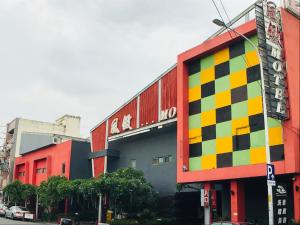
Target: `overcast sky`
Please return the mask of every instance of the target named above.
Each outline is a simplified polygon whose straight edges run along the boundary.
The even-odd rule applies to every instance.
[[[218,16],[211,0],[39,0],[0,0],[0,94],[1,98],[0,107],[0,126],[4,126],[16,117],[32,119],[50,122],[65,114],[79,115],[82,119],[81,130],[84,137],[88,136],[90,129],[175,63],[178,54],[200,43],[219,28],[210,22]],[[249,6],[255,0],[222,0],[231,19]],[[4,127],[0,127],[0,131],[4,131]],[[215,0],[219,5],[219,0]]]

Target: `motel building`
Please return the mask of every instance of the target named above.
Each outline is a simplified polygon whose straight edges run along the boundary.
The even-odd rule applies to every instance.
[[[269,137],[268,141],[270,148],[270,164],[274,165],[275,175],[272,179],[273,199],[274,224],[288,224],[292,218],[300,221],[300,164],[299,141],[299,17],[288,4],[283,8],[277,8],[274,3],[263,2],[248,9],[256,12],[254,19],[233,26],[235,31],[222,30],[201,44],[178,55],[177,63],[91,130],[91,154],[93,176],[130,166],[142,170],[162,199],[169,199],[168,205],[175,211],[175,217],[185,217],[189,221],[198,219],[200,224],[219,220],[250,221],[268,225],[268,204],[267,171],[266,131]],[[255,47],[259,47],[263,63],[264,83],[261,79],[260,61]],[[267,112],[263,110],[263,90],[265,94]],[[268,129],[265,128],[264,115],[268,115],[267,120]],[[176,188],[176,184],[182,184],[181,191]],[[247,37],[255,46],[240,35],[238,33]],[[103,208],[107,207],[103,201]]]

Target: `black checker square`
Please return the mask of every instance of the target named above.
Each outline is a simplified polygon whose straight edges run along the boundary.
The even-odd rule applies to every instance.
[[[216,125],[209,125],[211,126],[202,127],[202,141],[205,141],[209,140],[216,139]]]
[[[210,81],[212,82],[209,82],[205,84],[201,85],[201,96],[202,98],[210,96],[215,94],[215,81]]]
[[[189,155],[190,159],[192,157],[198,157],[202,155],[202,143],[201,142],[199,143],[190,144],[189,147]]]
[[[217,168],[231,167],[233,166],[232,157],[232,152],[227,153],[217,154]]]
[[[241,41],[236,42],[229,46],[229,51],[230,59],[234,58],[241,55],[245,54],[245,51],[244,40],[239,40]]]
[[[250,134],[245,134],[241,135],[236,135],[232,137],[233,139],[233,149],[234,151],[245,150],[249,150],[250,148]]]
[[[247,79],[247,83],[249,83],[260,80],[261,78],[260,71],[260,67],[259,65],[255,65],[255,66],[250,67],[246,69]]]
[[[200,72],[201,68],[200,60],[195,60],[193,61],[188,63],[188,75],[192,75],[196,73]]]
[[[270,154],[271,162],[279,161],[284,160],[284,146],[283,144],[279,144],[281,145],[270,146]]]
[[[226,62],[219,64],[215,66],[215,75],[216,79],[220,78],[224,76],[229,75],[230,72],[229,61],[226,61]]]
[[[259,113],[261,114],[257,114],[249,116],[249,120],[250,132],[254,132],[262,130],[264,130],[264,118],[263,113]]]
[[[231,90],[231,100],[232,104],[240,102],[245,101],[249,98],[248,97],[247,85],[243,85],[245,86],[238,87]]]
[[[216,122],[219,123],[227,121],[230,121],[232,119],[231,112],[231,105],[228,105],[230,106],[226,106],[221,108],[216,109]]]
[[[190,102],[189,105],[189,115],[193,115],[201,113],[201,100],[196,100],[198,101]]]

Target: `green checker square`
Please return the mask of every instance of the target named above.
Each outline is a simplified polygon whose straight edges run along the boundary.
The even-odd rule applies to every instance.
[[[202,142],[202,155],[207,155],[216,154],[216,141],[214,138],[213,140],[205,141]]]
[[[215,95],[212,95],[201,99],[201,112],[203,112],[211,110],[216,108],[216,106]]]
[[[228,75],[223,77],[222,77],[215,80],[215,92],[218,93],[223,92],[230,89],[230,80]]]
[[[243,102],[236,103],[231,105],[232,115],[232,119],[236,119],[246,117],[248,116],[248,101],[241,101]]]
[[[243,150],[241,151],[237,151],[233,152],[233,166],[236,166],[247,165],[251,164],[250,159],[250,150]]]
[[[268,117],[268,127],[270,128],[281,127],[282,126],[281,121],[270,117]]]
[[[244,57],[243,59],[244,55],[239,55],[241,56],[238,56],[234,58],[229,61],[230,67],[230,73],[238,72],[238,71],[246,69],[246,63]]]
[[[194,74],[189,76],[189,82],[188,80],[189,84],[189,88],[194,88],[192,87],[199,86],[200,84],[200,73],[196,73]]]
[[[189,158],[189,169],[190,171],[201,170],[201,157],[192,157],[194,158]]]
[[[253,147],[261,147],[265,146],[265,130],[260,130],[262,131],[251,132],[250,135],[250,146]]]
[[[206,57],[201,59],[201,70],[207,69],[208,68],[214,66],[214,55],[210,55]]]
[[[217,123],[216,126],[216,137],[218,138],[223,137],[227,137],[232,136],[232,122],[230,121],[225,121],[227,122]]]
[[[249,83],[248,82],[247,87],[248,97],[249,99],[257,97],[262,95],[260,83],[257,81]]]
[[[201,119],[200,114],[194,114],[196,115],[189,116],[189,129],[200,128],[201,128]]]
[[[247,41],[243,42],[245,43],[245,50],[246,52],[250,51],[255,50],[251,44]],[[254,46],[258,46],[258,39],[256,34],[255,36],[253,36],[250,38],[249,39],[256,45]]]

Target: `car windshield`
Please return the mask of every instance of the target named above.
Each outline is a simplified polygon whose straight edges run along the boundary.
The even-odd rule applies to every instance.
[[[16,207],[17,210],[26,211],[28,210],[24,207]]]

